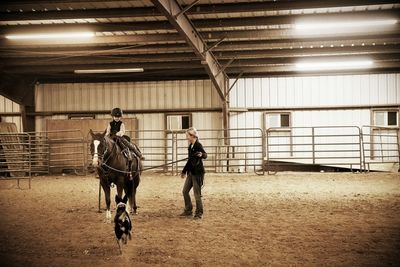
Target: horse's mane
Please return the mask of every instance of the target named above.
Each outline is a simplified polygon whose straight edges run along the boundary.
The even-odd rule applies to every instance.
[[[108,136],[104,136],[104,139],[107,145],[111,149],[115,146],[116,151],[119,152],[120,152],[120,148],[117,141],[116,141],[112,138]]]

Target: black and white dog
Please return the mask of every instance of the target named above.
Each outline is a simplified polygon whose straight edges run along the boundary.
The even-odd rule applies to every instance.
[[[126,194],[122,200],[118,195],[116,195],[115,200],[117,205],[116,214],[114,219],[115,227],[115,234],[116,238],[119,248],[121,255],[122,253],[122,240],[126,245],[128,237],[130,240],[131,238],[132,222],[126,209],[126,205],[128,198]]]

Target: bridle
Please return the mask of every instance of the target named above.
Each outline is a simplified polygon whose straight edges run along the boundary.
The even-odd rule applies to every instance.
[[[102,163],[100,164],[102,165],[107,163],[111,157],[112,153],[114,150],[116,145],[114,141],[114,143],[110,151],[109,150],[108,145],[105,146],[105,149],[101,155],[97,152],[94,152],[93,157],[97,156],[98,159],[101,159]],[[102,141],[106,144],[108,143],[105,137],[104,137]],[[107,152],[108,153],[107,158],[106,156]],[[101,142],[100,140],[97,141]],[[104,161],[105,156],[106,158]]]
[[[102,160],[100,167],[101,168],[105,171],[103,167],[103,166],[110,170],[125,174],[131,174],[132,172],[122,170],[114,168],[108,165],[107,163],[111,157],[113,152],[114,151],[117,144],[114,142],[110,151],[108,151],[108,144],[106,147],[102,155],[101,156],[97,153],[95,151],[94,156],[97,155],[98,158]],[[108,143],[105,137],[104,136],[103,141],[106,143]],[[106,156],[107,152],[108,153],[107,158]],[[106,158],[104,161],[105,156]]]

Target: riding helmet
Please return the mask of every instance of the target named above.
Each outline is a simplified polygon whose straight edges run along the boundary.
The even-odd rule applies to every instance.
[[[119,108],[113,108],[111,112],[111,116],[116,117],[122,117],[123,113],[121,109]]]

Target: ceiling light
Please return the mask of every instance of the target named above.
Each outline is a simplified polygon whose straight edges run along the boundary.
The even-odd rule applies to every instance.
[[[351,61],[328,61],[324,62],[318,61],[305,61],[296,63],[296,69],[299,71],[309,71],[330,70],[340,70],[355,69],[368,68],[372,66],[374,61],[370,60],[353,60]]]
[[[23,40],[44,39],[61,39],[82,38],[90,38],[95,36],[96,35],[92,32],[66,32],[62,33],[46,33],[26,34],[16,34],[6,35],[5,38],[11,40]]]
[[[145,70],[142,68],[126,68],[122,69],[90,69],[74,70],[74,73],[79,74],[93,74],[110,73],[129,73],[138,72],[142,72]]]
[[[357,21],[339,22],[341,21],[335,22],[300,22],[295,24],[295,29],[298,30],[321,30],[338,29],[342,28],[346,29],[353,28],[365,28],[377,26],[386,26],[393,25],[397,23],[397,19],[382,19],[380,20],[363,20]]]

